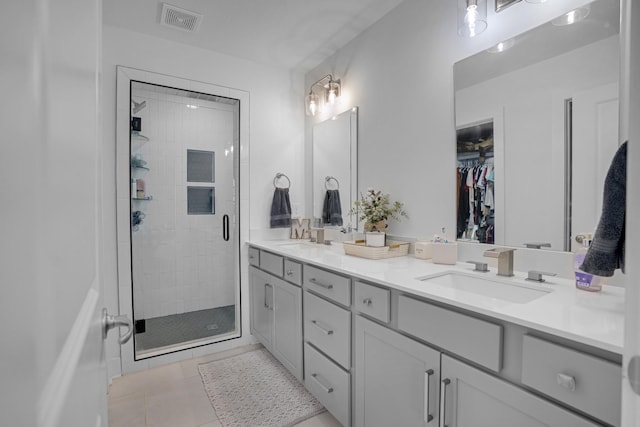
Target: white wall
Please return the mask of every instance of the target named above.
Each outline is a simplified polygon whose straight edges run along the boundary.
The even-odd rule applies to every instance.
[[[344,99],[341,109],[359,106],[359,153],[358,184],[360,190],[370,187],[379,188],[391,194],[391,199],[403,202],[410,218],[390,225],[390,234],[413,237],[430,236],[444,226],[453,233],[455,225],[455,144],[452,66],[455,62],[547,21],[558,15],[589,2],[575,0],[540,4],[518,3],[498,14],[488,10],[488,30],[471,40],[459,37],[456,28],[456,2],[449,0],[434,1],[406,0],[373,26],[305,76],[306,87],[329,71],[342,80]],[[308,119],[305,132],[306,144],[310,148],[313,120]],[[309,155],[305,160],[310,165]]]
[[[111,313],[118,311],[115,171],[116,159],[116,64],[247,91],[250,97],[249,128],[250,149],[249,176],[243,177],[241,199],[250,205],[249,212],[241,211],[241,217],[247,217],[251,228],[257,234],[269,227],[269,211],[273,189],[272,181],[276,172],[284,172],[292,179],[291,196],[294,209],[304,205],[303,179],[303,152],[304,119],[302,77],[287,70],[262,66],[251,62],[105,25],[103,33],[103,91],[104,131],[102,152],[104,221],[103,226],[104,237],[103,278],[106,288],[105,303]],[[120,374],[119,347],[111,336],[106,344],[110,377]],[[247,284],[243,279],[241,292],[243,296],[243,339],[224,343],[228,347],[249,340]],[[153,358],[149,365],[165,363],[172,358]],[[245,241],[250,237],[248,228],[241,230],[241,241]]]

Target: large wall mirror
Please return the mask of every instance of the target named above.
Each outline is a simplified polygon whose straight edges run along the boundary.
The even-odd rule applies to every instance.
[[[611,160],[619,144],[618,135],[619,34],[620,6],[619,0],[597,0],[581,8],[454,64],[455,115],[458,153],[458,183],[457,214],[458,238],[510,246],[537,245],[547,249],[565,251],[574,250],[578,244],[574,238],[577,234],[594,230],[600,215],[604,179]]]
[[[316,225],[324,227],[332,227],[357,228],[357,219],[347,214],[357,197],[357,129],[358,107],[351,109],[322,122],[315,124],[312,132],[312,152],[313,160],[312,164],[313,218]]]

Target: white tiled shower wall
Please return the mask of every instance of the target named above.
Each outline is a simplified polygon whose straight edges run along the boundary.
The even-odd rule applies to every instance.
[[[216,102],[197,100],[169,94],[133,89],[132,98],[137,102],[146,101],[146,107],[134,115],[142,118],[142,134],[151,139],[138,150],[150,171],[133,171],[133,177],[143,178],[146,185],[146,194],[154,198],[149,201],[132,201],[132,210],[142,210],[146,215],[138,231],[133,232],[132,241],[133,298],[136,318],[149,318],[235,304],[235,286],[233,229],[229,230],[232,237],[227,243],[222,238],[222,217],[229,214],[231,229],[234,222],[234,156],[231,148],[238,137],[234,124],[234,106]],[[187,183],[186,156],[188,149],[215,151],[215,172],[213,184]],[[215,189],[215,215],[187,215],[187,185],[201,186],[213,185]],[[188,108],[186,104],[197,105],[197,109]]]

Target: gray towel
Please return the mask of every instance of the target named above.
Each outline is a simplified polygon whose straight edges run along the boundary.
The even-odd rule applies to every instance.
[[[271,228],[283,228],[291,226],[291,208],[289,196],[289,189],[276,187],[273,197],[271,209],[271,218],[270,222]]]
[[[627,142],[624,142],[618,149],[612,161],[605,180],[602,213],[591,245],[580,269],[588,273],[600,276],[609,277],[613,275],[616,268],[621,268],[624,273],[625,239],[626,186],[626,166]]]
[[[341,211],[341,206],[339,190],[327,190],[324,201],[323,208],[322,216],[324,224],[329,224],[333,225],[342,226],[343,222]]]

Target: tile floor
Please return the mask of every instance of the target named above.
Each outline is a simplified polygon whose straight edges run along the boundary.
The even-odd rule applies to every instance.
[[[253,345],[227,351],[195,359],[180,362],[127,375],[114,379],[108,394],[109,427],[222,427],[205,392],[197,366],[210,361],[228,357],[258,348],[261,345]],[[327,411],[319,415],[299,423],[297,427],[342,427]]]

